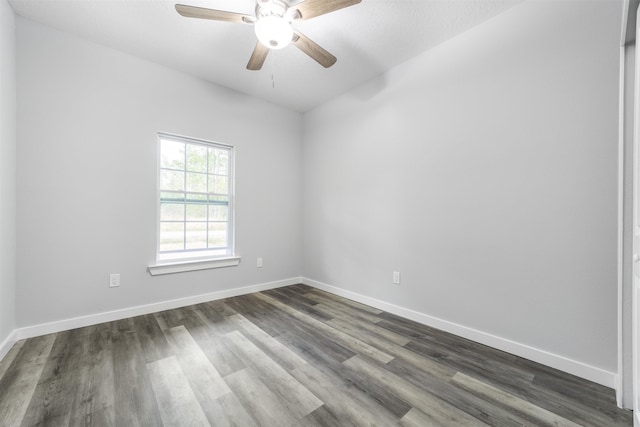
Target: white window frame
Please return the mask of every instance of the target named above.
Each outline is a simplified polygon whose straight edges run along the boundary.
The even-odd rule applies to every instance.
[[[156,230],[156,264],[149,266],[150,275],[168,274],[189,271],[234,266],[238,265],[241,258],[235,255],[235,148],[230,145],[189,137],[159,132],[157,140],[157,186],[156,199],[157,207]],[[160,248],[161,210],[162,201],[161,196],[161,173],[162,169],[161,156],[161,145],[163,139],[177,141],[189,144],[222,149],[227,150],[229,154],[227,179],[228,183],[227,242],[225,253],[215,254],[213,249],[188,249],[180,250],[169,253],[161,253]]]

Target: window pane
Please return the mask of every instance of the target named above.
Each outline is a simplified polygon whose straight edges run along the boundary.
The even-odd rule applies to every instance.
[[[209,221],[226,221],[228,216],[228,208],[227,206],[219,205],[215,205],[213,206],[209,206]]]
[[[184,204],[162,203],[161,206],[161,216],[160,221],[184,221]]]
[[[207,222],[203,222],[199,223],[186,223],[186,249],[199,249],[207,247]]]
[[[161,190],[171,190],[184,191],[184,173],[175,171],[163,170],[161,172]]]
[[[228,192],[227,177],[225,176],[213,175],[209,175],[209,193],[225,194],[229,193]]]
[[[232,195],[230,187],[233,178],[229,175],[232,165],[233,151],[216,144],[159,134],[160,143],[159,170],[160,174],[159,227],[159,251],[165,254],[160,259],[186,259],[205,255],[204,249],[213,249],[206,252],[207,256],[216,256],[230,253],[233,233],[229,220],[233,216]]]
[[[206,188],[207,183],[206,179],[207,175],[198,173],[187,173],[187,192],[196,192],[207,193],[207,186]]]
[[[207,206],[203,204],[187,204],[186,209],[186,216],[187,221],[207,221],[207,209],[206,211]]]
[[[227,150],[211,148],[209,151],[209,173],[223,175],[228,175],[228,165],[229,159]]]
[[[162,140],[161,145],[161,168],[184,169],[185,151],[185,144],[181,142],[166,140]]]
[[[160,223],[160,251],[184,250],[184,223]]]
[[[202,146],[198,145],[193,145],[189,144],[187,147],[187,170],[189,171],[207,173],[207,147]]]
[[[209,222],[209,248],[224,247],[227,245],[227,222],[213,223]]]

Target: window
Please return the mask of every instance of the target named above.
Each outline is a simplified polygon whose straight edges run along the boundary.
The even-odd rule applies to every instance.
[[[159,134],[159,213],[157,263],[189,261],[233,257],[233,148],[225,145],[188,138],[164,134]]]

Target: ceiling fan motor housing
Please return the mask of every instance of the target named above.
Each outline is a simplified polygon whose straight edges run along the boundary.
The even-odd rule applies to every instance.
[[[292,41],[293,35],[292,23],[293,17],[289,16],[288,9],[288,3],[281,0],[258,0],[256,7],[256,16],[255,31],[256,35],[262,44],[271,49],[281,49],[285,47]]]

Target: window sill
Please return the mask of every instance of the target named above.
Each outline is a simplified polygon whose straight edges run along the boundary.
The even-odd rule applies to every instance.
[[[227,257],[229,258],[224,258],[192,261],[182,261],[158,264],[148,266],[148,271],[152,276],[177,273],[184,272],[201,270],[236,266],[240,263],[241,259],[240,257]]]

